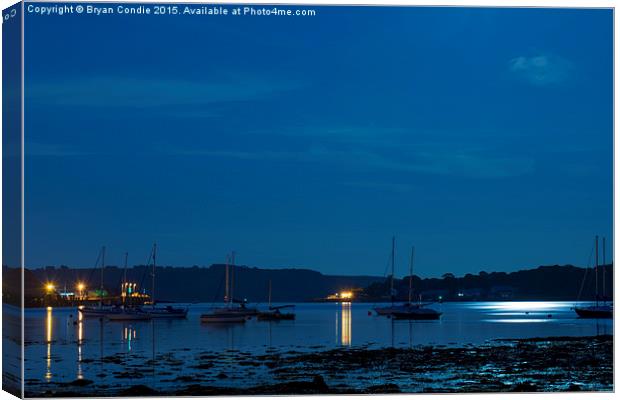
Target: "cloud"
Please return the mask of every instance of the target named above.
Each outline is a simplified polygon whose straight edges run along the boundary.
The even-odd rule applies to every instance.
[[[30,141],[27,141],[24,146],[24,153],[26,157],[30,156],[51,157],[67,157],[96,155],[96,153],[75,149],[69,146]]]
[[[433,144],[425,146],[396,146],[388,148],[356,146],[345,148],[324,143],[319,146],[314,145],[302,150],[292,151],[260,150],[215,150],[202,151],[197,149],[178,151],[176,155],[216,157],[255,161],[270,161],[287,160],[294,163],[301,163],[327,165],[333,168],[343,168],[359,170],[365,172],[387,171],[486,179],[521,176],[534,171],[535,164],[532,158],[518,155],[503,155],[498,151]]]
[[[376,181],[356,181],[354,182],[344,182],[343,184],[350,187],[360,189],[372,191],[377,191],[392,192],[402,194],[411,192],[414,188],[413,185],[406,183],[380,182]]]
[[[512,59],[509,63],[509,70],[517,76],[535,86],[543,86],[560,84],[568,79],[574,67],[571,62],[561,57],[553,55],[537,55],[535,56],[520,56]]]
[[[179,79],[160,79],[137,77],[100,76],[80,79],[70,78],[60,81],[41,83],[29,83],[26,88],[26,93],[29,100],[39,104],[78,107],[92,107],[113,108],[118,107],[141,108],[180,106],[196,106],[227,102],[252,101],[270,98],[284,92],[296,89],[302,86],[299,82],[250,76],[239,76],[226,80],[221,79],[210,81],[194,81]]]
[[[370,170],[384,170],[425,174],[477,178],[499,178],[525,175],[534,171],[535,163],[532,156],[506,150],[510,147],[505,143],[506,135],[499,135],[495,132],[470,132],[466,133],[455,131],[424,131],[395,127],[361,126],[345,126],[327,127],[294,127],[271,130],[253,131],[252,134],[276,135],[300,138],[305,138],[306,148],[293,152],[269,152],[260,151],[252,157],[256,159],[290,158],[301,162],[327,163],[341,167]],[[236,158],[250,159],[249,153],[233,153]],[[472,146],[471,141],[476,137],[482,144],[478,146]]]

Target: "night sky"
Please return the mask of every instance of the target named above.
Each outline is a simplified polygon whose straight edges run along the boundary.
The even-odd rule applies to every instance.
[[[392,234],[396,236],[396,276],[406,275],[410,245],[416,245],[416,274],[426,277],[482,271],[508,271],[548,264],[587,264],[595,234],[608,237],[608,250],[612,232],[613,95],[612,10],[357,7],[316,7],[316,17],[98,16],[26,16],[26,209],[26,266],[33,267],[48,265],[92,266],[102,245],[108,246],[108,263],[120,265],[126,250],[131,264],[146,263],[152,243],[157,240],[161,265],[192,266],[223,262],[228,251],[236,250],[238,263],[261,267],[308,267],[325,273],[383,275],[387,269]]]

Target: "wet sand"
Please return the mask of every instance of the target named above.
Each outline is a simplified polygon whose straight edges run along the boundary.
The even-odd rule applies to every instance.
[[[275,349],[263,355],[254,355],[240,351],[208,352],[197,353],[192,364],[178,360],[173,352],[159,355],[155,361],[136,360],[114,376],[119,385],[98,385],[95,378],[58,383],[26,382],[26,397],[34,397],[184,395],[310,394],[387,393],[505,392],[574,391],[613,391],[613,336],[606,335],[593,337],[559,337],[524,339],[503,339],[476,346],[420,346],[407,349],[397,348],[371,349],[364,347],[341,348],[325,351],[318,349],[312,353],[294,351],[280,352]],[[158,381],[171,383],[165,388],[155,389],[143,384],[131,385],[131,378],[152,374]],[[118,363],[121,359],[109,356],[89,362]]]

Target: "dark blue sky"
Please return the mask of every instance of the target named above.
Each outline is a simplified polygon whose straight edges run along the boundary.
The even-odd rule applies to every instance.
[[[222,262],[228,250],[237,250],[239,263],[264,267],[302,266],[333,274],[384,274],[393,233],[397,238],[397,275],[406,274],[409,245],[417,248],[416,272],[423,276],[497,270],[507,271],[544,264],[586,264],[595,233],[612,238],[612,11],[602,10],[317,7],[316,17],[246,17],[26,16],[26,265],[91,266],[102,243],[108,246],[109,263],[119,264],[126,249],[133,264],[146,262],[152,241],[159,242],[161,264],[190,266]]]

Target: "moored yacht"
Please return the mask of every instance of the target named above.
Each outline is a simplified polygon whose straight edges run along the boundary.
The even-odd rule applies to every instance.
[[[395,319],[420,320],[435,320],[439,319],[442,313],[433,309],[425,307],[430,304],[428,303],[424,304],[420,302],[417,304],[412,304],[413,285],[412,287],[413,267],[415,251],[415,247],[412,247],[410,261],[408,302],[401,304],[393,304],[394,290],[393,286],[394,266],[395,241],[393,237],[392,242],[392,254],[391,258],[392,262],[392,272],[390,289],[392,298],[392,305],[387,307],[379,307],[375,308],[375,312],[379,315],[391,317]]]
[[[602,292],[603,301],[599,303],[598,271],[599,267],[598,263],[599,259],[598,249],[599,249],[598,241],[599,237],[595,235],[595,303],[588,306],[579,307],[575,305],[574,310],[580,318],[605,319],[613,318],[613,303],[607,303],[605,295],[605,238],[603,238],[603,288]],[[585,282],[586,276],[585,274],[583,281]],[[587,268],[585,273],[587,274]]]
[[[234,258],[235,254],[233,251],[232,254],[226,256],[225,281],[225,293],[224,297],[225,307],[218,307],[213,309],[209,312],[201,315],[201,322],[245,322],[245,319],[249,317],[255,316],[259,313],[258,309],[251,307],[247,307],[247,300],[237,300],[233,298],[234,288],[234,270],[229,264],[234,264]]]
[[[151,297],[151,307],[142,307],[141,311],[147,314],[152,318],[161,319],[165,319],[186,318],[188,312],[188,308],[181,308],[169,306],[161,307],[156,307],[155,294],[155,282],[156,266],[157,246],[154,242],[151,257],[153,262],[151,276],[152,280]]]

